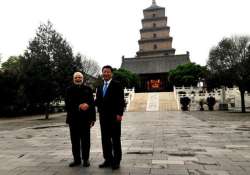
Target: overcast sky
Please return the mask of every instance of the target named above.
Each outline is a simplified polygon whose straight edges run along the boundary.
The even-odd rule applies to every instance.
[[[33,38],[38,27],[41,23],[45,23],[50,20],[57,32],[61,33],[73,48],[74,54],[78,52],[95,60],[102,66],[108,64],[118,68],[121,64],[121,56],[134,57],[139,48],[138,41],[140,37],[139,31],[142,27],[141,20],[143,17],[143,10],[152,4],[152,0],[0,0],[0,53],[2,56],[2,62],[12,55],[21,55],[27,47],[29,41]],[[170,34],[173,38],[173,46],[176,50],[176,54],[183,54],[189,51],[191,61],[205,66],[208,56],[209,50],[219,42],[224,37],[230,37],[234,35],[250,35],[250,14],[249,10],[250,4],[250,0],[156,0],[157,5],[161,6],[166,8],[166,15],[168,18],[168,26],[170,26]]]

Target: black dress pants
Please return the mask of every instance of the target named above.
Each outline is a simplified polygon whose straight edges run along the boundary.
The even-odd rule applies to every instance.
[[[69,125],[71,142],[72,146],[72,152],[74,160],[74,161],[79,162],[81,161],[81,159],[86,161],[87,160],[89,159],[90,145],[90,126],[87,122],[83,123],[80,122],[72,124]]]
[[[101,136],[103,153],[103,156],[106,161],[116,164],[119,164],[122,158],[121,139],[121,122],[119,122],[115,120],[106,120],[108,119],[106,118],[110,116],[105,116],[100,115],[100,116]]]

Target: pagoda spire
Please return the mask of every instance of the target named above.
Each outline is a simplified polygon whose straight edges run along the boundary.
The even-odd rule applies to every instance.
[[[156,1],[154,0],[152,0],[152,5],[156,5]]]

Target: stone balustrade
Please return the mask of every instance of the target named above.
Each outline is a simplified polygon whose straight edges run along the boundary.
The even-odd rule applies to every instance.
[[[174,87],[174,90],[175,98],[177,101],[178,105],[178,109],[180,109],[180,98],[184,96],[190,97],[191,101],[189,108],[191,110],[199,110],[200,106],[199,104],[202,100],[205,104],[206,102],[207,97],[211,96],[215,98],[216,99],[215,110],[219,108],[219,104],[227,104],[229,109],[232,108],[240,108],[241,106],[240,90],[236,87],[232,88],[227,88],[223,89],[219,88],[215,89],[214,90],[209,92],[205,90],[201,87],[186,87],[182,86],[184,87]],[[245,101],[246,107],[250,107],[250,92],[246,92],[245,95]],[[206,111],[208,105],[204,105]]]
[[[134,88],[130,89],[124,88],[124,95],[126,107],[125,111],[126,110],[127,111],[131,101],[133,100],[135,92],[135,89]]]

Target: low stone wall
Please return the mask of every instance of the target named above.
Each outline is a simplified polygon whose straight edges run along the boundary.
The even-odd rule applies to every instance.
[[[220,104],[225,104],[227,105],[229,110],[240,109],[241,107],[241,100],[240,93],[239,89],[235,87],[236,88],[214,89],[213,91],[209,92],[200,87],[174,87],[174,93],[178,104],[179,102],[180,104],[180,98],[184,96],[190,97],[191,101],[191,102],[189,106],[189,110],[200,110],[200,105],[198,104],[202,101],[204,102],[204,106],[203,106],[205,110],[208,110],[208,106],[207,108],[206,101],[207,97],[211,96],[215,98],[216,102],[215,106],[214,107],[215,110],[219,110]],[[246,92],[245,95],[245,105],[247,108],[250,107],[250,92]]]

